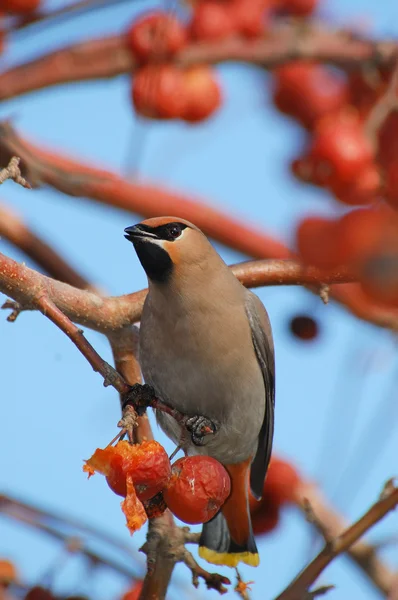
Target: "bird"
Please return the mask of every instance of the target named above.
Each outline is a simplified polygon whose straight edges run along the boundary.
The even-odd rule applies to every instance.
[[[241,284],[201,230],[189,221],[176,217],[166,216],[150,218],[125,229],[125,237],[132,243],[148,280],[148,293],[145,300],[140,323],[139,358],[144,380],[162,401],[188,417],[187,424],[191,437],[172,416],[155,410],[158,423],[167,436],[188,455],[209,455],[224,465],[231,478],[231,494],[213,519],[203,524],[199,545],[199,556],[213,564],[235,567],[241,562],[258,567],[259,555],[253,533],[249,508],[249,487],[257,500],[261,498],[273,443],[275,400],[275,366],[273,336],[267,311],[258,297]],[[209,427],[212,435],[203,435],[204,428],[208,434]]]

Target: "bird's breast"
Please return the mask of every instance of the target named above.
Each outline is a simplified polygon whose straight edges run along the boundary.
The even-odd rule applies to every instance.
[[[251,428],[256,439],[263,419],[265,399],[264,383],[252,343],[250,326],[243,309],[233,307],[230,311],[213,309],[201,310],[200,314],[179,314],[169,319],[165,313],[159,314],[145,308],[141,325],[140,350],[142,371],[146,382],[153,386],[163,400],[187,415],[202,415],[221,422],[230,435],[238,437]]]

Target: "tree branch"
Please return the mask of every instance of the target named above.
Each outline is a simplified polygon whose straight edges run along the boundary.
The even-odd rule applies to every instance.
[[[346,522],[328,503],[316,486],[307,482],[302,483],[297,491],[297,505],[306,515],[308,519],[324,538],[326,542],[337,537],[347,526]],[[347,553],[357,567],[360,568],[374,586],[386,596],[391,589],[396,575],[379,557],[375,547],[363,540],[360,540],[347,549]],[[310,510],[310,518],[308,518],[308,502]]]
[[[69,196],[78,197],[85,197],[120,209],[143,214],[148,217],[163,214],[174,214],[194,222],[208,234],[224,244],[256,258],[274,257],[287,258],[293,255],[285,245],[253,227],[245,225],[241,220],[231,218],[225,213],[215,209],[201,200],[195,200],[180,194],[149,185],[128,182],[114,173],[86,165],[81,161],[76,161],[55,153],[43,150],[20,137],[8,122],[1,122],[0,127],[0,164],[5,163],[14,155],[21,157],[22,170],[35,186],[46,184]]]
[[[0,237],[4,238],[21,250],[30,258],[40,266],[47,274],[56,279],[78,288],[91,290],[98,293],[98,290],[93,286],[81,275],[50,246],[34,233],[12,209],[4,205],[0,204]]]
[[[176,62],[182,66],[187,66],[204,63],[217,63],[229,61],[247,62],[266,68],[272,68],[282,63],[296,59],[314,59],[347,68],[366,63],[387,65],[392,62],[397,51],[397,45],[395,40],[377,41],[362,39],[347,31],[331,30],[319,24],[298,24],[281,21],[276,23],[264,38],[248,41],[238,37],[212,43],[192,43],[176,57]],[[0,100],[8,99],[37,90],[60,84],[96,79],[112,78],[125,73],[132,73],[136,66],[134,58],[127,48],[124,32],[117,36],[86,41],[67,47],[5,71],[0,76]]]
[[[386,514],[397,506],[398,502],[398,490],[390,480],[386,485],[378,501],[355,523],[349,527],[338,536],[330,539],[326,544],[322,550],[275,600],[302,600],[309,591],[310,587],[324,570],[338,555],[343,553],[350,547],[375,524],[383,518]]]
[[[232,218],[200,201],[148,185],[133,184],[124,180],[111,172],[94,168],[48,151],[44,151],[20,138],[8,123],[2,123],[0,127],[0,164],[6,162],[14,155],[21,156],[22,168],[31,182],[36,185],[47,184],[68,195],[80,197],[84,196],[111,206],[150,216],[159,216],[159,214],[174,214],[194,222],[208,235],[226,245],[256,258],[292,258],[292,253],[284,244],[253,227],[245,225],[241,220]],[[397,329],[398,323],[398,310],[382,307],[369,300],[362,291],[359,285],[351,284],[330,288],[330,297],[342,304],[355,315],[362,319],[386,328]],[[331,283],[333,278],[325,278],[318,283]],[[138,320],[137,316],[124,324]]]

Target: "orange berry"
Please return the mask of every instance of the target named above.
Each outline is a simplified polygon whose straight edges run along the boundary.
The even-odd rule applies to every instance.
[[[214,70],[205,65],[201,65],[189,68],[184,71],[184,88],[185,106],[183,114],[183,119],[190,122],[199,122],[209,117],[220,107],[222,100],[222,95],[220,87],[215,78]]]

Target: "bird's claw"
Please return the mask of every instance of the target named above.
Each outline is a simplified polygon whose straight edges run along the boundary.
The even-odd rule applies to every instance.
[[[194,445],[201,446],[205,445],[205,437],[209,435],[214,435],[218,430],[218,425],[209,419],[205,417],[201,416],[194,416],[188,418],[185,423],[186,428],[191,434],[191,438]]]
[[[152,386],[145,384],[141,384],[137,383],[130,387],[129,391],[123,396],[122,404],[122,408],[123,412],[127,406],[132,406],[135,410],[138,415],[142,416],[150,405],[155,397],[155,392]]]

